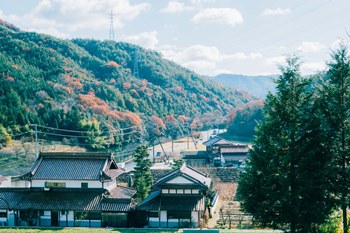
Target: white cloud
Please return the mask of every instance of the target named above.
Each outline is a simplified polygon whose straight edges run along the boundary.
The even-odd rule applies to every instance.
[[[189,10],[193,8],[191,7],[185,7],[185,5],[184,3],[177,0],[173,0],[169,2],[168,1],[168,5],[160,10],[161,13],[173,13],[184,12],[185,10]]]
[[[268,65],[276,66],[277,65],[283,64],[285,62],[286,58],[285,56],[274,56],[276,57],[271,57],[266,59],[265,62]]]
[[[124,38],[125,41],[136,44],[149,49],[155,49],[157,44],[159,43],[159,41],[157,37],[157,32],[155,31],[151,31],[149,32],[143,32],[136,35],[128,36]]]
[[[297,47],[297,50],[302,52],[304,53],[308,53],[317,52],[322,50],[326,48],[326,45],[322,44],[318,42],[308,41],[303,41],[299,47]]]
[[[227,24],[234,27],[235,26],[243,22],[243,17],[241,13],[236,9],[232,8],[208,8],[201,11],[195,15],[193,16],[192,20],[194,23],[207,22],[222,24]]]
[[[96,30],[107,29],[109,28],[108,11],[113,11],[115,14],[115,28],[122,28],[127,21],[131,21],[144,11],[148,10],[151,6],[150,4],[145,2],[137,4],[132,4],[127,0],[77,0],[73,1],[69,0],[40,0],[36,6],[27,13],[23,15],[4,15],[5,20],[9,21],[26,30],[30,29],[35,31],[44,32],[48,28],[52,28],[45,33],[60,32],[64,35],[68,36],[70,32],[74,32],[81,29],[86,30]]]
[[[320,62],[310,62],[308,63],[302,63],[300,68],[302,73],[307,75],[308,74],[314,74],[321,71],[325,70],[325,64]]]
[[[292,11],[288,8],[284,9],[280,8],[272,9],[268,8],[264,10],[261,14],[263,16],[270,16],[283,15],[287,15],[292,13]]]
[[[165,49],[161,51],[162,55],[166,58],[170,60],[174,61],[180,64],[201,74],[211,74],[209,75],[217,74],[225,70],[220,66],[224,64],[233,64],[239,61],[246,60],[253,60],[260,59],[264,56],[259,53],[248,53],[238,52],[230,54],[225,54],[221,53],[217,47],[213,46],[206,46],[198,44],[184,49],[180,51],[177,51],[173,48]]]

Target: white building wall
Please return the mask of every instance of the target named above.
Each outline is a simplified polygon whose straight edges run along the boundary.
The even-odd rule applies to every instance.
[[[167,211],[160,211],[160,227],[167,227]]]
[[[11,176],[0,176],[0,178],[2,177],[5,179],[1,181],[0,182],[0,187],[11,187]]]
[[[15,181],[11,181],[11,186],[9,187],[16,188],[29,188],[30,186],[30,182],[28,181],[21,180],[17,180]]]
[[[198,227],[198,221],[199,223],[198,215],[198,211],[192,211],[191,214],[192,227]]]
[[[80,180],[32,180],[32,187],[45,187],[45,183],[48,182],[66,183],[66,188],[81,188],[81,183],[88,183],[88,188],[102,188],[102,183],[99,181]]]

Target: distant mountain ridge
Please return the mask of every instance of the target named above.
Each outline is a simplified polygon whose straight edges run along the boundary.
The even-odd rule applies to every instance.
[[[264,75],[254,76],[249,76],[237,74],[221,74],[216,76],[215,75],[212,79],[212,80],[218,83],[224,84],[225,86],[230,87],[244,91],[246,91],[253,95],[261,98],[265,98],[269,91],[273,93],[275,88],[275,84],[274,84],[273,80],[276,76],[277,75],[262,76]]]

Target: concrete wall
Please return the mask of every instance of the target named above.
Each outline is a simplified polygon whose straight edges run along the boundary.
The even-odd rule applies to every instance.
[[[88,183],[88,188],[102,188],[102,183],[99,181],[76,180],[32,180],[32,187],[45,187],[45,182],[51,182],[62,183],[66,183],[66,188],[81,188],[81,183]]]

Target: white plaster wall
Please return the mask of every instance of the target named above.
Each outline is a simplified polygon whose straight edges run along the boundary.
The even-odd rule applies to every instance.
[[[31,182],[22,180],[18,180],[16,181],[12,181],[11,183],[11,187],[16,188],[28,188],[30,187],[30,183]]]
[[[167,211],[160,211],[160,221],[162,221],[166,222],[167,220]]]
[[[175,178],[165,183],[172,184],[192,184],[193,182],[183,177],[179,176],[180,177],[175,177]]]
[[[45,182],[53,182],[62,183],[66,183],[66,188],[81,188],[81,182],[88,183],[88,188],[102,188],[102,184],[100,181],[96,181],[78,180],[32,180],[32,187],[45,187]]]
[[[192,211],[191,214],[191,218],[192,222],[194,222],[198,223],[198,211]]]
[[[0,182],[0,187],[11,187],[11,176],[2,176],[7,180],[1,181]]]

